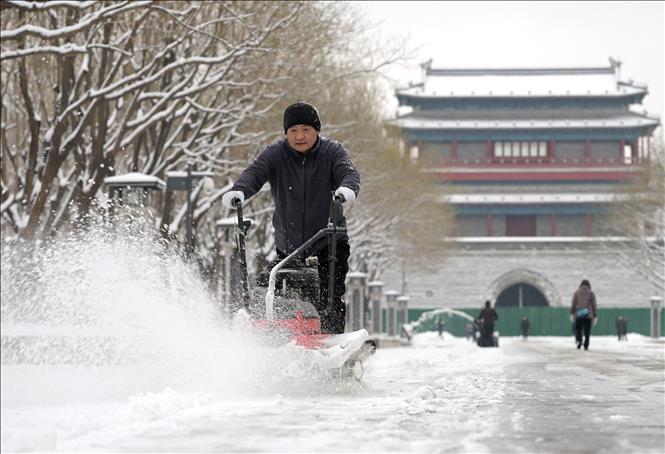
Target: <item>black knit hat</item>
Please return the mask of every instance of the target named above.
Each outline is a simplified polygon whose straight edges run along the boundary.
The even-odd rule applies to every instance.
[[[294,125],[303,124],[314,127],[318,131],[322,130],[318,112],[314,106],[304,102],[298,102],[287,107],[284,112],[283,123],[285,134],[289,128]]]

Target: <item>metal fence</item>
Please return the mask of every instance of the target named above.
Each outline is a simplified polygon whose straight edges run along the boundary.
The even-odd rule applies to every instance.
[[[538,307],[510,308],[497,308],[498,320],[494,328],[503,336],[517,336],[521,335],[520,323],[523,316],[527,316],[530,323],[529,336],[565,336],[572,335],[572,324],[569,317],[569,309],[561,307]],[[616,335],[616,320],[620,315],[628,320],[628,332],[650,336],[650,308],[598,308],[598,323],[592,330],[593,335]],[[444,316],[445,330],[455,336],[465,337],[465,327],[468,321],[458,316]],[[416,321],[422,313],[433,309],[411,308],[408,312],[409,321]],[[421,331],[436,331],[436,320],[433,319],[421,324]],[[458,310],[466,313],[473,317],[477,317],[480,311],[480,307],[476,309],[463,308]],[[665,326],[665,310],[661,310],[661,326]]]

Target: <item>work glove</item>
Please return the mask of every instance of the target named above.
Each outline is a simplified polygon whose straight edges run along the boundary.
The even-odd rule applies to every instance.
[[[240,203],[244,202],[244,193],[241,191],[229,191],[224,194],[222,198],[222,202],[223,206],[230,209],[235,208],[233,203],[237,198],[240,202]]]
[[[347,187],[341,186],[335,191],[334,195],[337,196],[341,196],[342,198],[342,203],[345,205],[349,205],[355,201],[356,197],[355,192]]]
[[[596,326],[598,319],[596,318],[594,318],[592,323],[594,327],[595,326]]]
[[[570,317],[570,321],[573,322],[575,321],[575,318],[573,314],[571,314]]]

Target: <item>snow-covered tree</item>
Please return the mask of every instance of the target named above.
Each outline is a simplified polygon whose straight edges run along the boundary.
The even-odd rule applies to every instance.
[[[617,196],[617,200],[612,206],[608,219],[615,234],[627,240],[610,242],[606,245],[625,263],[659,289],[661,293],[665,293],[665,149],[661,140],[653,149],[650,158],[644,161],[636,178],[628,184],[623,186]]]
[[[283,81],[289,92],[288,102],[280,103],[266,119],[275,135],[270,140],[279,136],[283,109],[290,102],[306,100],[319,108],[323,124],[323,134],[343,142],[361,175],[362,185],[360,197],[347,214],[349,232],[352,239],[351,267],[370,272],[374,278],[392,262],[403,256],[417,257],[421,260],[438,251],[445,252],[441,238],[447,236],[453,222],[447,207],[431,203],[431,196],[439,190],[435,183],[425,177],[408,159],[404,160],[397,150],[396,141],[386,133],[383,114],[384,94],[380,89],[381,67],[406,59],[406,47],[403,42],[378,42],[369,36],[367,26],[354,9],[342,4],[327,4],[321,10],[313,9],[301,14],[302,23],[320,23],[316,33],[308,33],[308,46],[301,45],[303,31],[294,26],[289,28],[291,45],[277,47],[284,50],[275,55],[275,61],[293,61],[292,50],[295,46],[310,70],[294,74],[294,81]],[[250,250],[263,259],[271,255],[274,248],[270,219],[273,204],[267,192],[253,198],[246,210],[256,223],[250,234]],[[261,150],[250,151],[238,172]]]
[[[354,4],[319,2],[228,1],[212,2],[145,1],[96,2],[51,1],[41,2],[10,0],[1,2],[2,124],[0,143],[2,155],[0,211],[3,237],[46,238],[92,214],[108,202],[103,183],[105,177],[135,171],[165,179],[168,171],[184,169],[190,163],[197,170],[214,172],[214,189],[208,190],[201,180],[193,192],[197,253],[214,273],[220,243],[215,221],[228,215],[217,202],[238,174],[268,143],[281,135],[281,116],[285,105],[304,99],[320,107],[325,134],[344,142],[362,172],[363,184],[361,198],[349,216],[358,268],[379,269],[387,258],[406,251],[404,232],[415,233],[418,229],[400,230],[405,221],[419,219],[412,227],[426,220],[422,195],[432,191],[428,183],[421,190],[422,178],[404,176],[413,166],[397,159],[383,130],[381,113],[383,101],[375,85],[382,67],[405,58],[407,50],[402,44],[373,41]],[[249,238],[249,249],[263,259],[274,249],[270,221],[272,202],[265,193],[252,199],[246,213],[256,221]],[[152,201],[165,237],[184,237],[186,207],[183,193],[167,191]]]
[[[2,220],[21,236],[48,235],[56,231],[65,219],[86,213],[99,194],[105,176],[134,170],[159,177],[168,169],[182,168],[185,162],[196,165],[199,169],[226,172],[229,148],[257,141],[262,132],[240,132],[240,124],[269,112],[281,95],[273,82],[280,77],[273,69],[260,74],[251,73],[254,54],[267,54],[265,43],[270,36],[289,26],[298,14],[301,4],[286,5],[279,2],[161,2],[141,1],[109,2],[3,2],[2,21],[2,137],[3,153]]]

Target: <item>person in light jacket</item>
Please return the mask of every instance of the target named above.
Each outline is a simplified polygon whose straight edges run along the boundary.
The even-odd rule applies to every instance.
[[[575,336],[578,350],[584,344],[584,350],[588,350],[591,332],[591,328],[597,321],[597,303],[595,295],[588,280],[584,279],[577,290],[573,294],[571,305],[570,314],[571,319],[574,323],[575,329]]]

